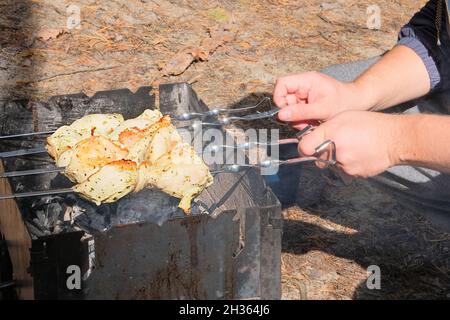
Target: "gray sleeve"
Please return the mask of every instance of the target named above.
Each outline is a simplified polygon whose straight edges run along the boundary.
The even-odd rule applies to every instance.
[[[397,45],[402,45],[408,47],[414,51],[422,60],[427,70],[430,80],[430,85],[431,89],[436,88],[440,84],[441,80],[440,73],[438,69],[437,64],[434,59],[430,52],[424,44],[419,38],[415,36],[413,29],[405,26],[401,31],[399,39]]]
[[[418,12],[411,19],[401,30],[399,34],[398,45],[403,45],[408,47],[415,51],[422,60],[425,65],[429,75],[431,90],[441,85],[443,68],[449,68],[447,64],[444,65],[445,59],[442,59],[441,49],[438,44],[435,22],[437,1],[435,0],[431,0]],[[445,22],[441,24],[444,26]]]

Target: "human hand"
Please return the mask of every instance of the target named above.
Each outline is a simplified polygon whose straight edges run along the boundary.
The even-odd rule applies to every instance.
[[[341,82],[321,73],[315,72],[308,72],[300,74],[292,75],[279,78],[276,83],[273,95],[273,99],[276,105],[282,109],[278,115],[279,119],[283,121],[291,122],[294,127],[301,129],[307,124],[316,120],[327,120],[339,113],[348,110],[363,109],[361,93],[353,83],[347,83]]]
[[[313,131],[302,138],[299,144],[299,150],[302,155],[309,156],[315,154],[315,148],[325,141],[330,140],[334,142],[336,146],[336,155],[337,165],[342,168],[344,172],[352,176],[367,177],[374,176],[381,173],[390,167],[399,164],[398,151],[401,145],[402,138],[401,134],[402,128],[401,118],[397,115],[391,115],[373,112],[355,111],[348,111],[339,114],[326,122],[322,123]]]

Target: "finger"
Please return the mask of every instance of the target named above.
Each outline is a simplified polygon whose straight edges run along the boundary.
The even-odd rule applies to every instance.
[[[309,91],[309,87],[308,89],[304,87],[299,87],[297,92],[296,93],[297,99],[306,103],[307,98],[308,100]]]
[[[302,138],[299,143],[298,147],[300,154],[304,155],[305,156],[311,156],[315,154],[315,152],[316,148],[326,140],[325,131],[325,124],[322,124],[322,125],[316,128],[311,132],[303,137]]]
[[[329,111],[327,109],[324,104],[320,103],[306,104],[300,104],[290,105],[280,110],[278,114],[278,118],[282,121],[291,122],[303,121],[308,120],[323,120],[327,119],[329,115],[328,116]]]
[[[287,106],[292,105],[296,105],[297,103],[297,96],[294,94],[288,94],[286,97],[286,102]]]
[[[283,78],[279,78],[276,83],[273,94],[273,100],[276,105],[281,108],[282,107],[288,104],[286,102],[286,97],[288,93],[287,90],[286,86],[284,83]]]
[[[274,103],[280,107],[284,106],[286,103],[286,96],[289,94],[299,94],[303,97],[307,97],[311,87],[311,83],[309,77],[304,74],[300,75],[296,75],[286,76],[278,79],[275,85],[273,96]]]
[[[276,106],[280,107],[278,108],[283,108],[288,105],[287,103],[286,96],[275,96],[275,93],[272,98]]]

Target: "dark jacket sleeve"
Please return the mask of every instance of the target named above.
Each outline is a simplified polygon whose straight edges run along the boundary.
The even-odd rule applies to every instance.
[[[431,0],[418,12],[411,19],[401,30],[399,34],[398,45],[403,45],[409,47],[417,53],[423,61],[429,74],[431,89],[434,89],[442,85],[443,75],[444,68],[448,68],[448,65],[442,65],[446,62],[442,55],[442,46],[445,44],[438,45],[437,33],[435,24],[436,18],[436,12],[437,0]],[[442,9],[443,18],[440,38],[449,36],[446,32],[446,21],[445,9]]]

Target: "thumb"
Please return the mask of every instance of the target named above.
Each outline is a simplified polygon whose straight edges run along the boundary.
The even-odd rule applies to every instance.
[[[302,138],[299,143],[298,148],[301,155],[308,156],[312,156],[315,152],[316,148],[326,140],[325,131],[325,127],[326,123],[323,124],[317,127],[311,132],[303,137]]]
[[[306,120],[326,120],[329,116],[329,107],[328,107],[322,103],[318,102],[319,103],[289,105],[281,109],[278,114],[278,118],[282,121],[290,122],[294,122]]]

